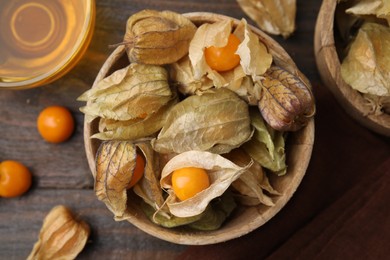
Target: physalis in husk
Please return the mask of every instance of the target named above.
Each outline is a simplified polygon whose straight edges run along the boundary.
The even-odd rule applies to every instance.
[[[152,10],[145,10],[131,16],[127,21],[126,32],[124,36],[124,42],[130,62],[158,65],[169,64],[177,61],[188,53],[188,46],[196,30],[196,26],[187,18],[174,12],[168,11],[164,11],[160,12]]]
[[[180,153],[191,150],[208,151],[219,154],[227,153],[231,150],[240,146],[249,140],[253,132],[250,125],[250,118],[247,104],[234,93],[227,89],[221,88],[200,96],[194,95],[186,98],[172,108],[161,130],[156,138],[152,140],[152,145],[155,151],[165,154],[170,153]]]
[[[138,196],[143,210],[153,223],[170,228],[184,225],[201,230],[211,230],[219,228],[238,204],[251,206],[256,205],[274,206],[274,197],[282,194],[273,188],[266,174],[274,172],[275,176],[286,174],[285,131],[295,131],[306,125],[315,113],[314,100],[309,86],[289,69],[280,67],[283,62],[275,62],[266,44],[261,41],[244,19],[235,24],[229,19],[222,19],[214,23],[204,23],[197,27],[182,15],[166,11],[162,12],[146,10],[129,17],[124,43],[131,64],[107,76],[79,98],[88,103],[80,110],[85,113],[87,121],[99,120],[99,131],[91,137],[102,140],[96,158],[95,191],[97,197],[107,205],[118,221],[133,218],[128,205],[134,202],[133,196]],[[191,178],[191,191],[183,191],[188,183],[180,184],[183,176]],[[143,172],[139,178],[139,156],[142,156]],[[225,62],[220,58],[225,55],[232,58]]]

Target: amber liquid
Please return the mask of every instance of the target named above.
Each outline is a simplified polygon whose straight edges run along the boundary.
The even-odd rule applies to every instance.
[[[54,74],[64,66],[64,62],[74,51],[80,40],[80,35],[85,34],[85,20],[88,15],[88,1],[80,0],[0,0],[0,83],[14,82],[31,80],[37,77],[45,77],[50,74]]]

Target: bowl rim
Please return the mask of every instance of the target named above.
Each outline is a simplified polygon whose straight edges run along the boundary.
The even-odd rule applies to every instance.
[[[390,136],[390,115],[385,113],[379,115],[371,114],[366,106],[362,95],[343,80],[340,69],[341,65],[339,57],[336,48],[334,33],[334,25],[335,13],[337,5],[337,1],[331,0],[324,0],[319,11],[316,23],[314,37],[314,53],[318,71],[322,81],[331,92],[343,109],[356,121],[363,126],[381,135]]]
[[[314,143],[314,118],[312,118],[306,126],[300,130],[294,133],[294,147],[299,150],[297,154],[304,153],[307,157],[301,162],[290,167],[287,174],[293,171],[294,175],[290,173],[294,185],[288,186],[271,210],[266,210],[265,214],[260,211],[267,206],[255,207],[249,207],[241,206],[246,210],[258,216],[239,226],[239,228],[226,232],[223,227],[215,231],[192,231],[186,232],[175,229],[170,229],[159,226],[149,221],[143,221],[146,217],[141,220],[135,215],[128,219],[129,222],[146,233],[160,239],[177,244],[192,245],[202,245],[213,244],[223,242],[240,237],[251,232],[264,224],[278,213],[287,203],[293,195],[300,184],[305,174],[310,161],[312,151]],[[96,119],[90,123],[84,120],[84,141],[87,159],[92,174],[95,179],[95,155],[99,140],[89,138],[97,129],[97,121]],[[125,50],[124,46],[118,46],[107,59],[98,74],[93,84],[92,88],[102,79],[106,76],[110,69],[111,65],[117,61],[125,54]],[[197,19],[195,23],[214,22],[219,19],[232,19],[236,25],[240,20],[228,16],[205,12],[194,12],[182,14],[191,20]],[[259,29],[250,26],[254,33],[260,38],[267,38],[267,46],[270,42],[272,46],[272,51],[281,51],[295,67],[299,75],[304,77],[298,69],[292,59],[282,47],[274,40]]]
[[[14,82],[8,82],[0,81],[0,89],[8,89],[13,90],[26,89],[46,85],[58,79],[63,76],[73,68],[78,62],[86,51],[91,41],[94,29],[96,12],[96,7],[95,0],[84,0],[86,5],[85,16],[82,29],[73,47],[69,52],[65,59],[60,62],[54,67],[48,71],[35,77],[26,80],[22,80]]]

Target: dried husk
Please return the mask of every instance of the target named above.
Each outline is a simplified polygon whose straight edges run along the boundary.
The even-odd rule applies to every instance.
[[[310,89],[301,79],[282,68],[277,66],[272,66],[256,84],[260,84],[262,88],[262,93],[258,105],[261,113],[266,122],[273,128],[280,131],[296,131],[300,129],[308,123],[315,113],[315,109],[314,98]]]
[[[170,71],[171,78],[177,83],[180,92],[186,95],[200,95],[211,92],[213,88],[227,88],[233,91],[243,99],[250,105],[257,105],[262,91],[260,86],[253,83],[260,78],[271,66],[273,59],[267,48],[250,29],[245,19],[242,19],[233,32],[241,41],[236,53],[240,56],[240,65],[232,70],[225,72],[218,72],[211,69],[205,61],[204,54],[204,49],[209,46],[217,46],[226,44],[227,36],[233,30],[231,22],[227,20],[210,24],[204,24],[199,29],[191,42],[189,56],[172,65]]]
[[[235,191],[235,196],[242,205],[253,206],[261,204],[268,206],[274,206],[273,198],[269,195],[280,195],[280,193],[273,188],[270,183],[267,176],[262,167],[258,162],[254,161],[251,167],[245,172],[235,181],[231,184]],[[252,158],[246,153],[241,149],[237,149],[228,154],[227,158],[239,166],[243,166],[247,165],[251,162]]]
[[[208,91],[212,87],[218,88],[225,87],[234,91],[244,98],[246,93],[253,92],[250,88],[254,84],[248,84],[247,76],[256,77],[263,74],[271,65],[272,61],[272,57],[267,48],[250,29],[245,19],[242,19],[233,32],[233,24],[231,20],[224,20],[210,24],[203,24],[198,28],[190,45],[189,54],[190,63],[187,61],[182,61],[172,66],[176,71],[171,73],[173,80],[179,83],[181,91],[186,94],[201,94]],[[228,37],[232,32],[239,38],[241,42],[236,53],[240,56],[240,65],[229,71],[225,72],[218,72],[210,68],[205,59],[204,52],[205,48],[212,46],[221,47],[226,46]]]
[[[343,61],[341,65],[341,74],[345,82],[349,84],[354,89],[362,93],[380,96],[390,96],[390,28],[381,24],[373,23],[365,23],[360,29],[355,39],[351,44],[347,56]]]
[[[218,47],[222,47],[226,45],[229,36],[232,32],[233,26],[233,21],[228,19],[211,24],[206,23],[201,25],[196,32],[190,44],[189,51],[190,67],[191,65],[193,74],[191,77],[196,82],[205,82],[207,86],[200,85],[193,93],[187,86],[187,90],[185,82],[179,82],[184,90],[184,93],[194,94],[195,93],[200,94],[205,90],[207,91],[210,87],[221,88],[221,87],[234,88],[241,85],[242,80],[245,74],[241,66],[238,66],[231,70],[224,72],[218,72],[210,68],[205,59],[204,50],[208,47],[213,46]],[[174,78],[172,79],[176,80],[178,79]],[[183,69],[188,71],[188,69]],[[209,83],[210,80],[212,84]]]
[[[145,158],[145,173],[155,170],[153,161],[152,154],[152,148],[148,145],[140,143],[133,143],[129,141],[106,141],[101,144],[97,153],[96,160],[95,193],[99,200],[103,201],[111,212],[113,213],[116,219],[123,219],[127,208],[127,188],[132,178],[136,163],[137,150],[141,151]]]
[[[213,81],[206,77],[202,77],[199,79],[195,79],[194,73],[194,69],[191,64],[191,62],[188,56],[187,56],[175,63],[170,66],[170,77],[177,85],[179,91],[185,95],[191,95],[193,94],[200,95],[205,92],[214,87]]]
[[[265,123],[259,112],[255,109],[252,108],[250,111],[251,123],[255,131],[253,136],[250,141],[244,144],[242,147],[249,155],[263,167],[278,175],[284,175],[287,171],[285,148],[285,132],[277,131]]]
[[[201,95],[205,93],[212,93],[215,86],[212,80],[208,77],[204,76],[198,80],[194,78],[193,69],[188,58],[185,58],[180,61],[176,63],[171,66],[171,77],[177,85],[178,89],[182,94],[187,95]],[[249,104],[252,105],[257,105],[258,101],[260,98],[261,88],[254,84],[252,79],[244,73],[243,69],[236,69],[232,71],[224,74],[226,78],[230,78],[230,84],[225,87],[231,90],[237,94]]]
[[[66,207],[62,205],[58,205],[51,210],[45,218],[39,235],[39,239],[35,244],[32,251],[27,259],[30,260],[42,260],[57,259],[62,260],[75,259],[77,256],[83,249],[86,243],[90,233],[90,227],[86,222],[75,219],[71,211]]]
[[[236,53],[240,56],[240,64],[245,74],[250,76],[255,79],[259,76],[263,75],[270,67],[272,63],[273,59],[272,55],[268,51],[268,49],[266,45],[260,41],[258,36],[251,31],[245,19],[242,19],[238,25],[234,33],[240,38],[241,42]]]
[[[122,121],[109,119],[100,119],[99,124],[99,132],[91,136],[91,138],[96,138],[102,140],[136,140],[150,137],[154,134],[158,132],[163,126],[168,115],[170,111],[178,101],[177,97],[175,94],[170,101],[166,104],[162,106],[159,110],[152,114],[144,118],[139,118],[131,120],[126,121]]]
[[[227,44],[228,38],[232,31],[233,20],[226,19],[212,24],[206,23],[202,24],[197,30],[190,44],[189,49],[189,56],[192,65],[194,69],[194,78],[198,80],[208,73],[212,75],[216,73],[208,65],[205,59],[204,53],[204,49],[211,46],[219,47],[223,47]],[[220,87],[220,86],[214,83],[216,87]]]
[[[296,0],[237,0],[237,1],[242,9],[251,19],[255,21],[258,26],[264,31],[271,34],[277,35],[281,35],[285,38],[289,37],[295,30],[296,6]]]
[[[145,157],[147,161],[143,178],[134,186],[133,190],[137,195],[143,199],[143,201],[152,207],[156,210],[161,210],[163,206],[164,200],[163,194],[159,184],[160,176],[161,173],[160,160],[159,156],[157,155],[151,147],[150,143],[146,143],[138,145],[144,151]]]
[[[387,0],[361,0],[359,1],[355,1],[353,6],[347,9],[346,12],[348,14],[352,14],[358,16],[362,16],[373,15],[377,17],[378,18],[387,20],[388,25],[390,25],[390,2]]]
[[[253,104],[257,104],[257,99],[254,103],[253,81],[248,77],[240,66],[229,72],[219,73],[215,71],[209,77],[205,75],[197,80],[195,77],[194,70],[188,57],[186,57],[178,62],[171,65],[170,70],[171,79],[175,82],[180,92],[185,95],[201,95],[204,93],[212,93],[214,88],[219,88],[224,87],[233,91],[241,97],[249,102],[253,102]]]
[[[173,215],[179,217],[190,217],[198,215],[205,211],[210,202],[214,199],[220,196],[230,187],[231,183],[235,181],[238,178],[251,166],[252,162],[243,167],[237,165],[225,158],[217,154],[201,151],[186,151],[174,157],[166,164],[162,170],[160,183],[162,188],[166,190],[169,195],[166,200],[166,204]],[[180,169],[186,167],[193,167],[205,169],[209,176],[210,182],[210,186],[206,189],[198,193],[194,196],[181,202],[176,196],[172,189],[171,179],[171,175],[174,170]]]
[[[130,62],[160,65],[173,63],[185,56],[188,52],[189,44],[196,30],[196,26],[187,18],[175,12],[167,11],[144,10],[133,15],[128,19],[124,39],[126,45],[126,49]]]
[[[152,145],[155,150],[160,153],[180,153],[191,150],[208,151],[221,154],[226,153],[249,140],[253,132],[250,125],[250,120],[247,103],[242,100],[233,92],[227,89],[216,89],[211,93],[207,93],[201,96],[190,96],[174,106],[171,110],[162,129],[156,138],[152,140]]]
[[[90,122],[97,117],[122,121],[132,120],[142,118],[149,116],[156,112],[163,106],[169,102],[172,98],[172,92],[168,83],[168,73],[165,68],[158,66],[137,64],[133,63],[126,67],[115,72],[101,81],[94,87],[82,94],[77,100],[87,101],[87,105],[80,109],[86,116],[86,120]]]

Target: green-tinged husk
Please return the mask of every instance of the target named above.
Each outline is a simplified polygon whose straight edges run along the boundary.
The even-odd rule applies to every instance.
[[[250,110],[251,120],[252,126],[254,127],[255,131],[253,138],[249,141],[243,145],[243,149],[255,160],[262,166],[279,175],[283,175],[287,172],[285,149],[285,132],[276,131],[266,124],[261,116],[254,107]]]
[[[247,104],[234,93],[227,89],[217,89],[210,93],[207,93],[201,96],[190,96],[174,106],[170,111],[167,117],[164,125],[157,138],[152,140],[152,145],[155,150],[160,153],[179,153],[192,150],[209,151],[220,154],[226,153],[247,141],[251,137],[252,132]]]

